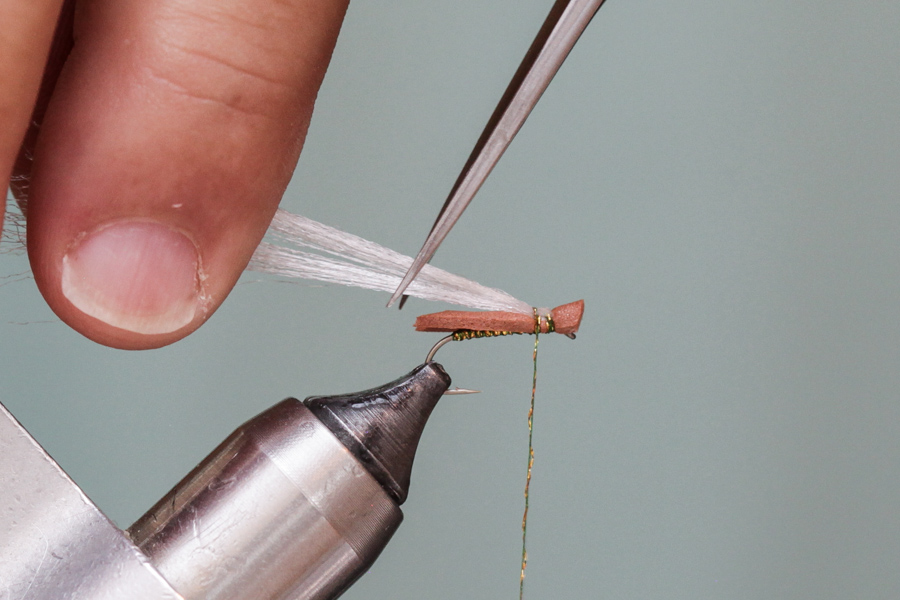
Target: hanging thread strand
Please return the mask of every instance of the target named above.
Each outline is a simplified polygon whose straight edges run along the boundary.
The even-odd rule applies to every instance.
[[[519,600],[523,600],[525,575],[527,564],[527,524],[529,507],[531,475],[534,461],[533,440],[533,421],[535,404],[537,369],[537,358],[541,319],[536,308],[535,311],[535,340],[533,352],[533,373],[532,390],[528,416],[528,457],[526,479],[524,491],[524,500],[525,504],[522,522],[522,550],[519,595]],[[553,331],[553,323],[550,319],[550,330]]]
[[[553,333],[555,329],[555,324],[549,310],[541,309],[547,314],[541,315],[538,308],[533,308],[534,322],[533,374],[531,396],[528,414],[528,457],[526,479],[524,490],[524,509],[522,521],[522,545],[519,596],[519,600],[524,600],[524,585],[527,563],[527,528],[530,494],[530,485],[534,461],[533,440],[533,425],[536,391],[538,346],[542,325],[546,321],[548,332]],[[508,331],[476,330],[460,329],[447,336],[446,341],[461,341],[472,339],[520,334],[522,332]],[[434,351],[443,344],[438,343],[429,355],[429,361],[433,356]]]

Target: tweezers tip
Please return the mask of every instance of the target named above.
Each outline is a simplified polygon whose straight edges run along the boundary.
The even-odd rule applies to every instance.
[[[389,308],[403,295],[408,285],[406,282],[401,282],[397,289],[395,290],[386,306]]]

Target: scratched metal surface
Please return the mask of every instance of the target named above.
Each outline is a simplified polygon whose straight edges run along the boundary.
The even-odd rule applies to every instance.
[[[587,310],[579,340],[541,338],[527,593],[528,598],[662,598],[671,599],[896,598],[900,590],[900,282],[900,35],[900,8],[895,4],[797,0],[657,2],[609,0],[512,146],[433,262],[542,306],[586,298]],[[203,330],[172,348],[132,354],[97,347],[55,321],[28,280],[0,287],[3,400],[102,509],[123,526],[135,519],[239,423],[285,396],[349,392],[389,381],[421,361],[435,337],[411,331],[413,315],[443,308],[412,300],[402,312],[382,308],[387,295],[341,288],[275,283],[250,274]],[[540,0],[436,3],[392,0],[352,5],[285,207],[412,254],[417,250],[466,156],[551,2]],[[531,341],[524,337],[465,342],[442,349],[438,357],[459,385],[483,390],[482,395],[446,399],[438,406],[420,447],[404,524],[374,569],[347,594],[346,598],[513,598],[517,592]],[[7,274],[24,269],[21,257],[1,258]]]
[[[5,409],[0,407],[0,498],[0,532],[0,600],[118,600],[125,598],[136,600],[183,600],[163,579],[126,535],[115,527],[44,454]]]

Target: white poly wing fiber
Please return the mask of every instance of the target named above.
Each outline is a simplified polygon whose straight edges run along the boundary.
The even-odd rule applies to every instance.
[[[412,262],[411,258],[375,243],[301,216],[278,210],[267,232],[267,240],[261,243],[252,257],[247,269],[286,277],[307,279],[392,293],[396,289]],[[500,290],[485,286],[427,264],[407,290],[408,295],[428,300],[445,302],[474,309],[495,310],[532,314],[532,307]],[[24,253],[25,243],[25,219],[20,207],[11,199],[7,197],[7,214],[3,228],[0,252]],[[330,255],[326,256],[298,248],[303,248]]]
[[[267,233],[271,242],[263,241],[252,256],[248,269],[287,277],[308,279],[393,293],[414,259],[375,243],[284,210],[278,210]],[[488,287],[427,264],[405,292],[409,295],[427,300],[446,302],[475,309],[505,311],[532,314],[532,307],[500,290]],[[324,256],[297,248],[310,248],[331,256]]]

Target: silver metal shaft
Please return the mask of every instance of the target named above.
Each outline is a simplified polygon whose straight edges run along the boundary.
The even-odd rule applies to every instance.
[[[285,400],[237,430],[149,512],[129,529],[130,536],[161,574],[186,600],[283,599],[323,599],[336,597],[372,564],[403,519],[399,508],[377,482],[328,429],[298,400]]]

